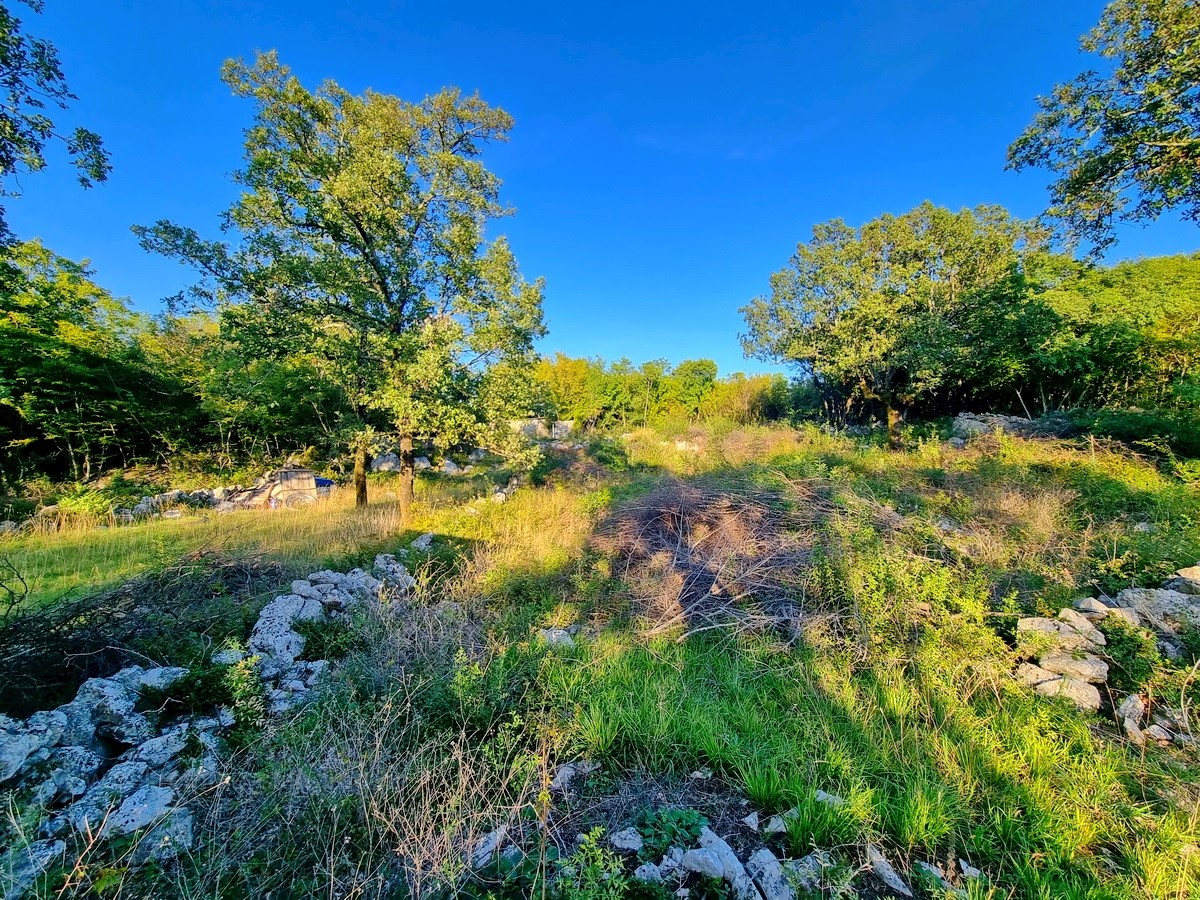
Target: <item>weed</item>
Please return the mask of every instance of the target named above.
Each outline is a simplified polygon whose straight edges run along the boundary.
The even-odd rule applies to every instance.
[[[304,660],[339,660],[352,652],[363,649],[365,645],[361,632],[357,630],[346,619],[334,619],[326,617],[318,620],[306,620],[295,622],[294,630],[305,639],[304,648],[300,657]]]
[[[555,896],[561,900],[622,900],[628,885],[621,859],[612,851],[602,845],[603,829],[597,828],[589,832],[572,855],[557,862],[557,874],[554,882]]]
[[[689,809],[662,809],[654,811],[646,811],[639,815],[634,823],[643,840],[643,846],[639,856],[645,861],[654,862],[661,860],[672,846],[689,847],[694,846],[703,828],[708,824],[708,820],[699,812]]]

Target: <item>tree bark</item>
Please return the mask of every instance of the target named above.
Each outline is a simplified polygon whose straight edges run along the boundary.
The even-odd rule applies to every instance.
[[[901,420],[900,411],[896,407],[890,398],[886,404],[887,414],[887,421],[888,443],[889,448],[895,450],[900,449],[901,443],[901,429],[900,431]]]
[[[355,449],[354,468],[355,507],[365,507],[368,503],[367,480],[367,456],[368,448],[366,438],[360,437],[357,441]]]
[[[400,438],[400,483],[398,496],[401,527],[407,528],[411,524],[415,499],[414,439],[411,433],[403,433]]]

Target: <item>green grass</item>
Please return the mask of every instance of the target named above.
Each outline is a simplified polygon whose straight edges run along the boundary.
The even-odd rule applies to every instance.
[[[812,430],[744,429],[692,435],[703,451],[683,453],[651,431],[599,445],[615,471],[574,482],[547,465],[548,484],[501,505],[464,506],[458,494],[429,492],[418,528],[441,536],[418,602],[460,601],[468,624],[363,621],[362,642],[326,635],[348,653],[339,686],[295,720],[268,728],[245,752],[261,788],[222,800],[226,829],[198,848],[190,869],[157,884],[161,895],[208,896],[226,868],[255,896],[282,889],[372,896],[398,866],[406,879],[458,877],[448,842],[491,826],[500,809],[518,809],[533,835],[551,818],[544,786],[556,762],[582,755],[604,763],[606,781],[635,771],[676,779],[701,766],[764,814],[797,811],[771,845],[782,856],[832,849],[850,873],[866,841],[877,842],[901,869],[918,860],[968,859],[987,873],[991,886],[972,886],[972,897],[1183,899],[1200,887],[1200,790],[1193,756],[1126,745],[1110,723],[1033,694],[1010,677],[1014,658],[1005,639],[1017,611],[1051,611],[1083,592],[1159,582],[1168,571],[1200,559],[1200,503],[1194,490],[1144,458],[1085,445],[986,438],[955,452],[926,437],[899,453]],[[645,491],[669,473],[791,498],[819,497],[806,601],[819,613],[797,643],[760,630],[643,633],[637,598],[620,565],[588,544],[597,523],[613,506]],[[36,574],[39,596],[125,574],[196,547],[214,524],[188,520],[110,531],[21,538],[4,547]],[[400,541],[386,500],[368,510],[230,517],[229,548],[308,565],[361,558]],[[470,886],[468,896],[514,896],[565,871],[577,889],[612,893],[611,859],[592,843],[582,855],[555,861],[541,848],[519,872]],[[1144,639],[1113,632],[1115,686],[1197,696],[1184,668],[1165,663]],[[534,639],[537,628],[585,626],[574,651],[550,651]],[[637,824],[658,840],[696,823],[648,809]],[[844,798],[839,806],[818,799],[818,790]],[[426,883],[413,896],[443,896]]]

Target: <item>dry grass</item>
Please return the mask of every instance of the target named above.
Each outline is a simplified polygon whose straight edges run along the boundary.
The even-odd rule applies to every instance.
[[[797,603],[803,605],[807,593],[806,570],[814,537],[812,520],[805,521],[768,496],[669,481],[619,508],[591,542],[597,550],[617,557],[623,565],[621,576],[641,599],[641,613],[652,633],[685,624],[689,632],[776,616],[785,608],[793,614]],[[814,513],[817,505],[809,503],[806,510]]]

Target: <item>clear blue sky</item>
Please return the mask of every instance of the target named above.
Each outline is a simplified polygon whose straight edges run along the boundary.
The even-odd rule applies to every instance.
[[[141,252],[128,226],[168,218],[216,235],[217,215],[234,196],[227,174],[238,167],[249,105],[230,96],[217,74],[223,59],[274,48],[310,87],[328,77],[355,91],[369,87],[413,99],[455,84],[509,110],[517,122],[511,141],[488,156],[518,214],[502,223],[527,276],[546,276],[547,351],[630,359],[712,357],[724,372],[765,368],[740,356],[738,307],[759,292],[816,222],[841,216],[854,225],[886,211],[902,212],[926,199],[953,207],[995,201],[1025,217],[1043,209],[1045,175],[1003,171],[1005,149],[1034,111],[1034,97],[1085,67],[1076,39],[1099,19],[1100,0],[922,0],[918,2],[656,3],[435,3],[232,0],[48,0],[44,16],[19,7],[28,31],[54,40],[79,101],[70,117],[101,132],[113,156],[114,171],[108,184],[84,193],[61,163],[23,181],[24,197],[9,203],[10,220],[20,237],[40,237],[61,254],[92,260],[99,282],[148,311],[189,282],[186,269]],[[1113,258],[1193,251],[1200,245],[1200,228],[1177,220],[1125,231]]]

